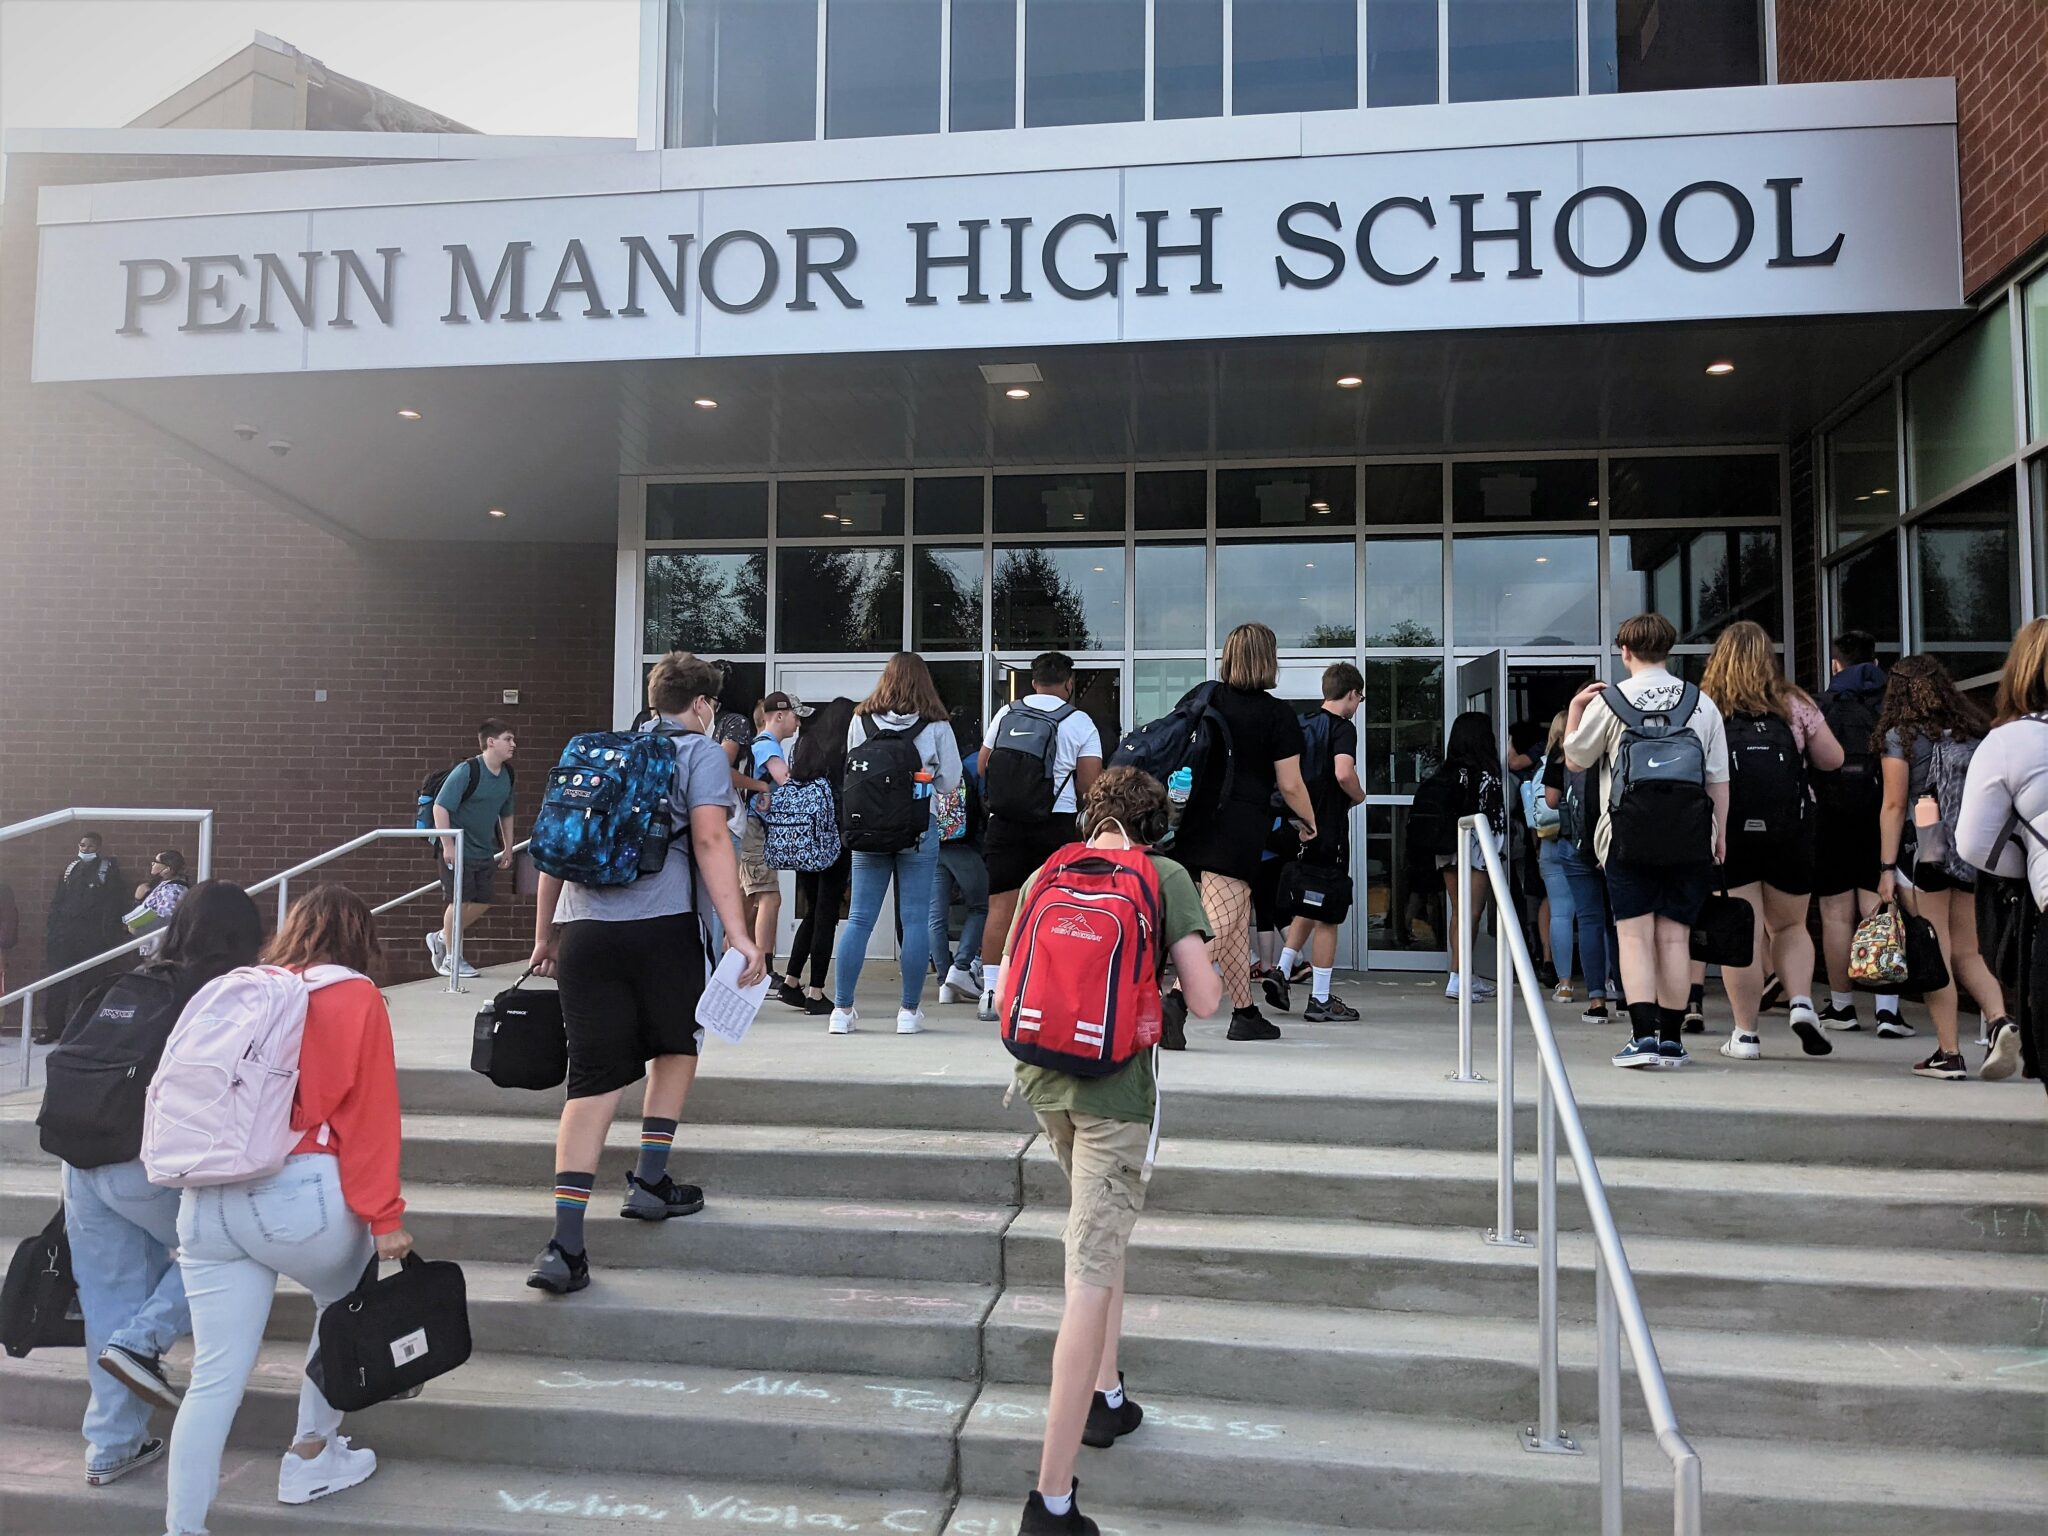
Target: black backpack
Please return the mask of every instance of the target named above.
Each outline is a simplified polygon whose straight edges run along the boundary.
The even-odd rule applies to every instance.
[[[914,846],[932,820],[930,804],[918,794],[917,774],[923,770],[923,761],[915,741],[925,722],[898,730],[881,729],[871,716],[860,716],[867,735],[860,746],[848,750],[839,810],[843,846],[853,851],[892,854]]]
[[[1234,743],[1231,727],[1214,702],[1220,684],[1211,679],[1196,686],[1167,715],[1132,730],[1120,741],[1107,766],[1137,767],[1167,785],[1179,768],[1189,768],[1192,780],[1189,796],[1176,812],[1174,825],[1154,846],[1158,853],[1171,848],[1180,824],[1205,825],[1218,812],[1230,793],[1234,778]]]
[[[1879,713],[1866,694],[1858,692],[1823,692],[1817,700],[1822,715],[1845,754],[1841,769],[1813,775],[1816,792],[1829,806],[1876,815],[1882,800],[1880,755],[1872,752],[1870,744]]]
[[[1455,851],[1459,819],[1472,812],[1470,792],[1459,766],[1447,763],[1438,766],[1417,788],[1408,813],[1405,849],[1411,884],[1426,878],[1435,879],[1434,858],[1451,855]]]
[[[990,752],[982,798],[988,812],[1007,824],[1040,825],[1052,817],[1055,802],[1068,781],[1054,782],[1059,726],[1076,711],[1069,701],[1051,710],[1041,710],[1021,701],[1010,706],[1003,715],[1000,731],[989,737]]]
[[[1808,787],[1805,757],[1788,722],[1775,714],[1736,713],[1725,719],[1731,769],[1729,809],[1729,831],[1774,837],[1796,836],[1806,824]]]
[[[23,1358],[37,1348],[80,1348],[85,1342],[84,1322],[73,1271],[63,1206],[38,1235],[21,1240],[11,1258],[0,1294],[0,1345],[11,1358]]]
[[[1704,743],[1687,726],[1701,700],[1697,686],[1685,682],[1673,706],[1646,712],[1627,699],[1618,686],[1604,690],[1602,697],[1624,728],[1612,760],[1613,792],[1609,810],[1609,861],[1652,867],[1672,867],[1711,861],[1713,844],[1713,807],[1707,791]]]
[[[1599,785],[1597,768],[1584,771],[1567,770],[1559,806],[1559,835],[1589,862],[1595,861],[1595,834],[1599,813],[1596,801]]]
[[[482,768],[480,756],[472,756],[461,763],[430,773],[422,780],[416,796],[414,827],[423,830],[434,828],[433,808],[439,792],[450,775],[458,771],[466,771],[467,778],[458,800],[458,810],[475,793],[481,782]],[[441,859],[441,844],[433,839],[420,839],[424,850],[435,862]],[[504,768],[509,788],[516,794],[516,781],[513,765],[508,761]],[[475,851],[465,847],[464,858],[475,864],[485,860],[473,856]],[[489,851],[494,855],[499,849]]]
[[[90,1168],[134,1160],[140,1156],[145,1100],[166,1043],[180,1014],[175,965],[155,962],[109,980],[81,1001],[46,1064],[46,1089],[37,1119],[42,1149],[76,1168]]]

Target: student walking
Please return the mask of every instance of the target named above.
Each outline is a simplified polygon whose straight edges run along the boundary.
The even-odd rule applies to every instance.
[[[776,994],[782,1002],[813,1016],[828,1016],[834,1007],[823,991],[850,872],[851,855],[842,844],[838,859],[824,870],[795,872],[794,882],[803,913],[795,932],[787,967]],[[842,793],[848,728],[856,708],[852,699],[837,697],[817,709],[799,736],[789,764],[794,782],[823,782],[832,788],[831,837],[838,839],[838,802]]]
[[[773,956],[781,905],[780,873],[766,864],[766,825],[762,815],[773,788],[790,782],[793,776],[789,761],[787,743],[798,734],[800,721],[814,712],[795,695],[779,691],[762,698],[757,709],[762,725],[748,748],[752,777],[771,786],[768,791],[749,799],[739,855],[739,869],[743,904],[747,907],[754,943],[764,956]]]
[[[478,728],[479,753],[449,771],[435,794],[432,816],[436,829],[461,829],[462,929],[467,935],[497,901],[496,874],[512,865],[514,776],[511,764],[517,742],[511,722],[490,716]],[[440,839],[440,879],[447,903],[441,928],[427,935],[425,942],[436,973],[447,975],[454,938],[456,839]],[[463,979],[477,976],[477,969],[464,958],[459,971]]]
[[[1276,793],[1296,822],[1304,845],[1317,836],[1316,812],[1301,777],[1302,729],[1293,712],[1270,692],[1278,683],[1277,641],[1271,628],[1250,622],[1232,630],[1223,644],[1218,686],[1210,702],[1228,725],[1233,748],[1229,794],[1203,825],[1180,824],[1173,847],[1176,859],[1198,877],[1213,939],[1210,950],[1234,1009],[1226,1038],[1236,1042],[1277,1040],[1281,1031],[1254,1005],[1251,980],[1252,886],[1273,819]]]
[[[905,1036],[923,1031],[921,1000],[930,953],[929,912],[939,840],[933,820],[933,795],[956,790],[963,772],[951,718],[923,659],[912,652],[898,652],[887,665],[874,691],[862,702],[846,729],[847,762],[841,828],[852,853],[850,914],[837,939],[830,1034],[845,1035],[857,1029],[856,990],[868,944],[893,880],[902,935],[900,954],[901,988],[895,1031]]]
[[[2048,1076],[2048,922],[2042,919],[2048,912],[2048,618],[2035,618],[2021,628],[2006,661],[1995,702],[1993,726],[1970,761],[1957,828],[1958,851],[1974,866],[2001,877],[2026,880],[2033,903],[2030,956],[2023,952],[2021,1023],[2003,1019],[1993,1025],[1980,1076],[1994,1081],[2012,1076],[2024,1057],[2030,1073]]]
[[[400,1114],[393,1042],[384,999],[366,974],[378,952],[373,916],[361,898],[341,886],[322,884],[297,900],[264,955],[265,963],[303,974],[317,967],[340,967],[354,974],[310,991],[291,1126],[305,1134],[279,1171],[253,1180],[184,1189],[178,1219],[179,1260],[195,1338],[192,1375],[173,1429],[168,1476],[167,1529],[171,1536],[201,1536],[218,1486],[222,1453],[260,1348],[280,1275],[310,1291],[316,1308],[308,1357],[317,1349],[319,1313],[355,1288],[371,1258],[397,1260],[412,1250],[400,1188]],[[279,1467],[278,1499],[299,1505],[351,1488],[373,1475],[378,1458],[338,1433],[342,1418],[308,1376],[300,1382],[297,1432]]]
[[[1099,1536],[1099,1526],[1078,1509],[1075,1464],[1081,1444],[1105,1449],[1140,1426],[1144,1411],[1127,1394],[1118,1362],[1127,1246],[1144,1202],[1159,1103],[1151,1049],[1138,1048],[1116,1057],[1114,1041],[1135,1037],[1139,1019],[1054,1019],[1034,1008],[1034,1037],[1049,1041],[1061,1027],[1077,1043],[1099,1031],[1105,1042],[1093,1048],[1118,1065],[1106,1075],[1082,1075],[1031,1059],[1047,1053],[1013,1045],[1016,1087],[1030,1105],[1071,1187],[1071,1210],[1064,1234],[1065,1300],[1054,1347],[1046,1426],[1036,1487],[1026,1498],[1018,1536]],[[1217,1009],[1223,992],[1208,954],[1206,913],[1188,872],[1173,859],[1149,855],[1150,896],[1162,919],[1161,950],[1178,972],[1187,1007],[1199,1018]],[[1104,771],[1085,798],[1087,843],[1110,858],[1150,849],[1167,827],[1165,786],[1139,769],[1124,767]],[[1159,1007],[1155,978],[1115,994],[1138,1012]],[[1012,931],[1010,953],[1020,958],[1044,941]],[[1032,887],[1049,875],[1042,869],[1027,879],[1022,905],[1028,912]],[[1057,979],[1044,991],[1059,992]]]
[[[1481,712],[1467,712],[1456,717],[1446,738],[1442,764],[1434,777],[1455,790],[1456,810],[1452,824],[1466,816],[1483,816],[1496,849],[1506,856],[1508,824],[1505,784],[1491,719]],[[1444,996],[1454,1002],[1460,995],[1459,905],[1469,901],[1472,909],[1472,932],[1476,935],[1489,898],[1490,885],[1485,868],[1475,861],[1466,891],[1457,890],[1455,853],[1436,854],[1435,863],[1446,894],[1446,922],[1450,969]],[[1474,999],[1494,997],[1494,987],[1474,975]],[[1499,914],[1497,921],[1515,920],[1514,914]]]
[[[1861,1030],[1848,969],[1850,949],[1856,925],[1876,912],[1880,859],[1879,826],[1883,802],[1881,750],[1871,747],[1888,680],[1876,661],[1877,641],[1864,631],[1846,631],[1833,641],[1829,684],[1817,703],[1845,758],[1837,771],[1815,773],[1816,845],[1814,887],[1820,909],[1823,951],[1830,997],[1818,1014],[1823,1028],[1848,1032]],[[1874,1000],[1874,1026],[1880,1037],[1902,1037],[1915,1032],[1903,1020],[1897,994],[1878,994]]]
[[[1573,996],[1570,980],[1574,944],[1587,991],[1581,1022],[1604,1025],[1611,1017],[1607,1002],[1612,989],[1616,947],[1605,882],[1593,848],[1597,817],[1587,773],[1569,770],[1562,750],[1569,716],[1560,710],[1549,727],[1542,773],[1528,791],[1528,818],[1538,834],[1539,869],[1547,890],[1552,952],[1556,959],[1558,979],[1552,995],[1555,1002],[1569,1005]]]
[[[1806,920],[1815,881],[1816,821],[1807,768],[1826,774],[1841,768],[1845,755],[1814,701],[1782,676],[1767,633],[1752,621],[1738,621],[1724,630],[1707,661],[1700,689],[1722,713],[1730,766],[1726,854],[1721,872],[1723,888],[1753,907],[1757,940],[1750,965],[1721,972],[1734,1015],[1734,1029],[1719,1050],[1733,1060],[1756,1060],[1762,1055],[1756,1027],[1768,956],[1789,1001],[1791,1026],[1806,1054],[1820,1057],[1832,1051],[1810,997],[1815,955]]]
[[[1616,926],[1633,1039],[1612,1059],[1618,1068],[1683,1067],[1690,1059],[1681,1038],[1690,975],[1689,934],[1713,882],[1715,865],[1725,860],[1729,770],[1727,741],[1719,709],[1699,689],[1673,676],[1664,665],[1677,636],[1669,619],[1647,612],[1619,626],[1617,644],[1630,676],[1617,686],[1595,679],[1575,695],[1568,710],[1563,752],[1572,771],[1601,768],[1606,792],[1595,835]]]
[[[558,980],[568,1053],[567,1095],[556,1139],[553,1234],[528,1275],[528,1286],[562,1295],[590,1284],[583,1223],[608,1129],[623,1089],[647,1076],[638,1160],[627,1176],[621,1216],[654,1221],[692,1214],[704,1206],[700,1187],[677,1183],[667,1172],[671,1145],[696,1069],[702,1034],[694,1012],[718,949],[714,917],[745,964],[739,985],[750,986],[765,974],[765,964],[742,919],[737,862],[727,824],[732,805],[732,769],[707,733],[715,718],[720,674],[714,666],[686,653],[671,653],[655,664],[648,678],[648,703],[657,713],[644,730],[671,743],[676,760],[669,792],[672,838],[660,863],[626,884],[586,885],[540,874],[531,969]]]
[[[1968,1075],[1958,1038],[1958,985],[1967,989],[1979,1006],[1989,1035],[2006,1021],[2001,988],[1980,952],[1975,897],[1976,871],[1960,852],[1956,836],[1969,762],[1989,727],[1981,711],[1956,690],[1941,662],[1925,654],[1903,657],[1892,670],[1875,740],[1884,751],[1879,900],[1888,903],[1903,887],[1911,892],[1912,907],[1934,927],[1950,981],[1924,997],[1937,1034],[1937,1049],[1912,1069],[1919,1076],[1940,1080],[1961,1080]]]
[[[1300,722],[1303,737],[1302,776],[1313,805],[1318,834],[1281,876],[1281,891],[1295,900],[1280,902],[1288,925],[1277,967],[1263,982],[1267,1000],[1284,1013],[1290,1006],[1289,974],[1300,955],[1307,952],[1311,966],[1311,996],[1302,1016],[1306,1023],[1357,1022],[1359,1015],[1331,991],[1339,926],[1350,911],[1352,896],[1348,834],[1351,810],[1366,798],[1357,771],[1358,741],[1354,718],[1362,702],[1363,677],[1355,665],[1337,661],[1323,670],[1321,708]]]
[[[963,778],[959,790],[940,798],[935,813],[940,839],[931,903],[931,952],[933,971],[942,978],[938,991],[939,1003],[978,1001],[982,992],[979,956],[990,903],[987,868],[983,848],[986,815],[977,755],[963,757]],[[957,952],[950,940],[950,908],[956,890],[966,908]]]

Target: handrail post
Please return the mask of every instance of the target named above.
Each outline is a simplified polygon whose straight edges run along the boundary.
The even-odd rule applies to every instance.
[[[451,828],[455,846],[455,856],[453,861],[451,930],[449,952],[448,991],[457,994],[464,992],[461,981],[463,922],[464,832],[459,828]]]
[[[1495,1222],[1485,1238],[1490,1245],[1528,1247],[1530,1240],[1514,1225],[1514,1090],[1515,1082],[1512,997],[1513,969],[1508,937],[1510,913],[1495,888],[1496,950],[1496,1005],[1497,1085],[1496,1132],[1498,1161]],[[1472,836],[1476,839],[1491,835],[1483,826],[1475,826]]]
[[[276,929],[281,931],[286,921],[288,910],[289,876],[280,877],[277,889],[276,912]]]
[[[1697,1453],[1689,1449],[1674,1461],[1674,1536],[1703,1536],[1703,1497],[1701,1464]]]
[[[1540,1055],[1537,1062],[1538,1324],[1539,1414],[1537,1426],[1523,1432],[1525,1450],[1574,1455],[1582,1453],[1577,1441],[1560,1430],[1558,1363],[1558,1266],[1556,1116],[1551,1085]]]
[[[214,840],[214,813],[209,810],[203,815],[198,823],[196,855],[197,879],[202,882],[211,878]]]
[[[33,1009],[36,998],[35,992],[29,992],[21,998],[22,1009],[21,1026],[22,1064],[20,1087],[27,1090],[32,1084],[33,1048]]]
[[[1619,1314],[1604,1259],[1596,1256],[1597,1406],[1600,1488],[1601,1536],[1623,1536],[1623,1448],[1621,1418],[1620,1342]]]
[[[1469,896],[1472,867],[1471,828],[1461,819],[1456,832],[1452,916],[1457,928],[1459,965],[1456,973],[1459,987],[1457,1004],[1459,1057],[1457,1071],[1449,1077],[1453,1082],[1482,1083],[1485,1079],[1474,1071],[1471,998],[1472,988],[1471,952],[1473,927]]]

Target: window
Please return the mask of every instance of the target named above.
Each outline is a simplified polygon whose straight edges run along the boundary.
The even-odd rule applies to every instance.
[[[1139,472],[1135,477],[1135,526],[1140,531],[1203,529],[1207,519],[1207,473],[1197,469],[1148,472]]]
[[[1435,103],[1438,98],[1437,42],[1438,34],[1437,0],[1367,0],[1367,38],[1366,105],[1376,107]]]
[[[1449,42],[1449,99],[1454,102],[1534,98],[1576,94],[1578,69],[1576,29],[1577,0],[1447,0]]]
[[[1367,465],[1364,470],[1364,518],[1368,524],[1424,523],[1439,524],[1442,519],[1442,465],[1437,462],[1407,464]]]
[[[1745,618],[1761,625],[1775,639],[1782,638],[1782,580],[1776,529],[1696,529],[1676,528],[1613,535],[1609,554],[1612,622],[1617,624],[1637,612],[1658,611],[1673,622],[1681,644],[1711,643],[1730,622]]]
[[[919,546],[914,552],[913,630],[912,649],[923,650],[981,649],[983,598],[983,556],[980,547],[957,549]]]
[[[1915,504],[1930,500],[2013,452],[2015,448],[2010,327],[2003,301],[1907,377],[1910,475]]]
[[[1342,527],[1355,523],[1355,470],[1349,466],[1301,466],[1273,469],[1218,470],[1216,485],[1218,529],[1254,529],[1288,527]]]
[[[983,482],[980,476],[966,477],[918,478],[913,485],[914,529],[917,534],[978,535],[983,531]]]
[[[654,551],[646,556],[643,650],[649,654],[681,649],[704,655],[723,651],[758,652],[765,648],[766,560],[765,552]]]
[[[776,646],[782,653],[829,653],[898,650],[902,641],[903,566],[901,548],[784,548],[778,552]]]
[[[1165,660],[1141,660],[1133,662],[1132,719],[1137,722],[1148,722],[1158,719],[1172,709],[1187,692],[1209,676],[1207,665],[1199,658]]]
[[[1353,108],[1358,105],[1356,55],[1358,18],[1356,0],[1235,0],[1232,10],[1233,113],[1238,115]]]
[[[697,539],[760,539],[766,537],[769,488],[765,481],[707,484],[652,484],[647,487],[646,537],[651,541]]]
[[[1775,455],[1731,455],[1706,457],[1615,458],[1609,462],[1609,514],[1616,519],[1669,519],[1698,523],[1731,517],[1779,516],[1779,458]]]
[[[2048,438],[2048,272],[2027,283],[2023,294],[2025,341],[2029,381],[2029,440]]]
[[[1015,127],[1016,35],[1016,7],[1020,0],[952,0],[949,131],[1003,129]]]
[[[1597,535],[1540,534],[1511,536],[1460,537],[1453,540],[1453,637],[1459,647],[1594,644],[1600,641]]]
[[[994,528],[998,534],[1121,531],[1125,528],[1124,475],[1120,472],[1057,475],[997,476],[994,480]]]
[[[802,540],[901,536],[904,526],[904,481],[893,478],[846,480],[781,480],[777,492],[777,528],[780,538]]]
[[[818,16],[817,0],[671,0],[671,142],[689,147],[808,140],[816,137],[816,80]]]
[[[1222,64],[1223,0],[1154,0],[1154,118],[1162,120],[1222,115]]]
[[[938,132],[939,126],[941,0],[828,0],[826,19],[826,137],[843,138]]]
[[[1365,849],[1366,894],[1363,904],[1369,953],[1442,952],[1446,949],[1445,888],[1435,869],[1416,869],[1416,861],[1406,856],[1408,806],[1372,805],[1365,810]]]
[[[1903,631],[1900,618],[1897,534],[1872,544],[1836,564],[1830,573],[1833,595],[1833,627],[1836,633],[1852,629],[1864,630],[1878,640],[1882,649],[1896,655],[1901,648]]]
[[[1366,686],[1357,720],[1363,757],[1359,765],[1367,794],[1410,794],[1439,764],[1444,730],[1443,666],[1441,660],[1419,659],[1367,660],[1361,666]]]
[[[1685,0],[1677,4],[1656,0],[1591,0],[1589,7],[1590,88],[1595,94],[1763,84],[1765,80],[1761,0]]]
[[[931,661],[928,666],[942,701],[947,705],[959,749],[964,759],[978,750],[985,725],[981,662],[978,658],[971,661]]]
[[[1828,437],[1829,467],[1828,494],[1832,517],[1833,547],[1839,548],[1878,527],[1896,526],[1904,502],[1897,489],[1896,416],[1893,394],[1887,389],[1845,422]]]
[[[2016,515],[2014,482],[2011,474],[1999,474],[1913,525],[1915,598],[1914,650],[1935,654],[1958,680],[2000,669],[2019,623],[2020,577],[2016,555]]]
[[[1205,625],[1207,608],[1206,551],[1201,544],[1140,543],[1136,547],[1135,585],[1136,601],[1135,647],[1140,650],[1203,648],[1206,643]]]
[[[1268,543],[1226,542],[1217,545],[1216,629],[1219,639],[1239,624],[1256,621],[1271,626],[1280,646],[1293,648],[1350,647],[1355,643],[1354,547],[1350,541],[1289,540]]]
[[[1371,539],[1364,544],[1366,631],[1360,644],[1370,647],[1416,647],[1441,645],[1443,622],[1443,548],[1441,538],[1422,539]]]
[[[1141,121],[1144,114],[1145,0],[1026,0],[1025,126]]]
[[[1125,644],[1123,553],[1121,546],[1042,544],[997,549],[992,602],[994,645],[1000,650],[1122,650]]]
[[[1461,462],[1453,466],[1453,515],[1456,522],[1506,522],[1552,520],[1588,520],[1598,517],[1598,464],[1591,460],[1534,460],[1521,462]]]

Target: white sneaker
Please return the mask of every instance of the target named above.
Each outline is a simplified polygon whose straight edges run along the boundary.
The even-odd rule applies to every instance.
[[[1482,979],[1474,977],[1472,995],[1474,1000],[1492,999],[1495,995],[1495,989]],[[1448,978],[1444,994],[1445,998],[1450,1001],[1458,1001],[1460,994],[1459,975],[1454,972]]]
[[[947,1004],[977,1000],[981,990],[971,974],[956,965],[948,970],[938,989],[938,1001],[942,1004]]]
[[[1733,1059],[1744,1060],[1755,1060],[1761,1057],[1760,1038],[1754,1034],[1731,1033],[1730,1037],[1721,1044],[1720,1053]]]
[[[465,958],[459,963],[459,974],[461,979],[471,979],[479,976],[481,972]],[[447,974],[447,967],[444,963],[441,969],[441,974]]]
[[[282,1459],[278,1485],[278,1500],[286,1504],[303,1504],[360,1485],[376,1471],[377,1459],[373,1450],[352,1448],[347,1436],[335,1435],[328,1440],[320,1455],[307,1459],[289,1451]]]
[[[921,1010],[898,1009],[896,1031],[900,1035],[914,1035],[923,1032],[923,1015]]]
[[[828,1025],[828,1033],[832,1035],[846,1035],[855,1031],[857,1022],[857,1010],[850,1008],[843,1009],[835,1007],[830,1017]]]
[[[441,932],[437,930],[425,935],[425,943],[434,970],[440,974],[446,974],[447,954],[447,943]]]

